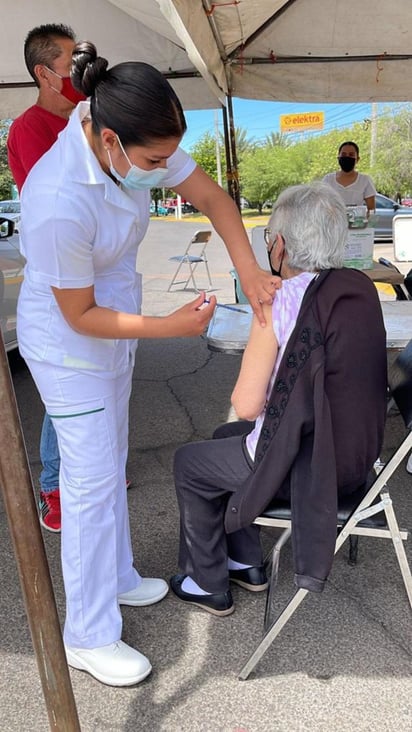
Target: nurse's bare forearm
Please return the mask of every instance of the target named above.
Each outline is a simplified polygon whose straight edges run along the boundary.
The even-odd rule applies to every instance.
[[[75,330],[83,334],[99,338],[117,339],[142,338],[153,338],[172,337],[178,334],[178,328],[174,328],[172,323],[168,323],[167,318],[163,317],[147,316],[131,314],[116,311],[106,308],[96,306],[85,313],[76,324]]]
[[[87,288],[83,290],[61,290],[52,288],[58,304],[65,319],[71,328],[82,335],[98,338],[116,339],[157,338],[198,335],[203,331],[212,316],[216,301],[215,296],[210,296],[210,304],[204,304],[205,294],[199,295],[195,300],[186,304],[169,315],[163,317],[147,316],[126,313],[99,306],[94,302],[92,288]]]

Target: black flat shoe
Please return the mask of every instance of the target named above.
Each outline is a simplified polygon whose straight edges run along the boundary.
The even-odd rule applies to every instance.
[[[186,592],[181,587],[187,575],[175,575],[170,580],[170,586],[172,590],[179,599],[184,602],[195,605],[216,616],[225,616],[234,612],[234,606],[232,596],[230,590],[224,593],[218,593],[206,595],[198,595]]]
[[[250,591],[257,592],[267,589],[268,584],[266,572],[264,566],[262,565],[243,569],[229,570],[229,580]]]

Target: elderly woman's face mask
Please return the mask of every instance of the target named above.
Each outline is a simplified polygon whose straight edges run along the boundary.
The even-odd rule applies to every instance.
[[[264,229],[264,237],[267,248],[268,261],[272,275],[276,276],[281,277],[281,271],[283,262],[284,254],[284,250],[283,250],[280,261],[278,270],[274,269],[271,259],[271,255],[274,247],[276,243],[276,237],[274,238],[269,228]]]

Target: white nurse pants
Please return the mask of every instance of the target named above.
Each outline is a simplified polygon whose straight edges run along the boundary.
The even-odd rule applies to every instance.
[[[128,446],[128,411],[132,377],[132,366],[123,374],[108,378],[86,371],[78,371],[30,360],[28,365],[57,433],[61,461],[60,474],[60,494],[62,514],[61,548],[63,576],[66,596],[66,617],[64,631],[64,641],[68,646],[90,648],[102,646],[121,639],[122,619],[116,596],[137,587],[142,580],[133,565],[127,502],[126,465]]]

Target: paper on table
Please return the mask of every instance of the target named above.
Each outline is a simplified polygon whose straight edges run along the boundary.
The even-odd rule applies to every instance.
[[[250,305],[241,303],[238,311],[216,308],[208,327],[207,336],[208,347],[213,350],[237,353],[241,353],[245,348],[249,335],[252,319],[252,309]],[[236,308],[235,304],[232,308]]]
[[[412,337],[412,301],[382,301],[381,304],[387,336],[387,348],[403,348],[409,341]]]
[[[252,310],[250,304],[242,304],[238,307],[247,311],[247,313],[237,312],[216,308],[208,327],[207,336],[208,347],[212,350],[235,354],[242,353],[248,340],[252,318]],[[412,301],[382,301],[381,304],[387,337],[387,349],[402,349],[412,338]]]

